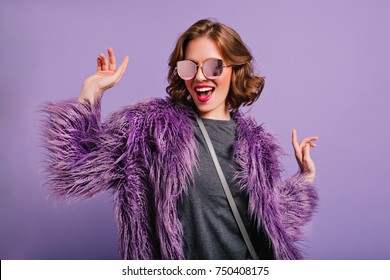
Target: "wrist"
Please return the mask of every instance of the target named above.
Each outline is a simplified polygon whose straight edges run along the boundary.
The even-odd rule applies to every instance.
[[[91,104],[95,104],[102,92],[101,92],[97,90],[92,86],[85,82],[84,82],[82,87],[78,98],[78,102],[86,104],[87,103]]]
[[[315,173],[313,172],[302,172],[302,173],[304,177],[306,182],[312,184],[314,181],[315,177]]]

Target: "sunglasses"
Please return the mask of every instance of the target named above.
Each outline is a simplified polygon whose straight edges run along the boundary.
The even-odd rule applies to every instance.
[[[190,60],[182,60],[177,62],[176,70],[180,78],[184,80],[190,80],[194,78],[197,72],[199,67],[201,68],[204,75],[207,79],[215,79],[219,77],[222,73],[225,67],[229,67],[232,65],[224,65],[222,59],[210,58],[203,62],[203,65],[197,64]]]

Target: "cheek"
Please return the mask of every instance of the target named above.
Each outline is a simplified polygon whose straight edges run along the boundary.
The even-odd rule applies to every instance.
[[[191,80],[187,80],[185,81],[185,85],[186,87],[188,92],[192,92],[190,91],[191,87]]]
[[[231,81],[231,71],[229,74],[222,77],[221,78],[220,82],[220,86],[224,88],[225,89],[230,89]]]

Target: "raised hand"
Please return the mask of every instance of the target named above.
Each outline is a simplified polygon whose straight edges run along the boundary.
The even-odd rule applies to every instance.
[[[316,147],[316,144],[312,142],[319,139],[317,136],[312,136],[304,139],[298,144],[296,129],[293,129],[292,136],[292,143],[294,150],[296,159],[300,168],[304,175],[306,180],[311,183],[313,183],[316,172],[315,165],[310,155],[310,149]]]
[[[106,90],[118,84],[124,74],[129,60],[128,56],[125,56],[120,66],[116,69],[116,64],[115,55],[113,49],[109,47],[108,51],[108,55],[109,61],[106,57],[102,52],[97,59],[97,69],[96,73],[86,79],[83,84],[78,101],[81,102],[87,102],[87,101],[91,104],[93,104],[99,99],[101,94]]]

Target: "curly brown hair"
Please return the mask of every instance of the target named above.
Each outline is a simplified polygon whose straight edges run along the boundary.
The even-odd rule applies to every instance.
[[[186,47],[191,40],[201,37],[206,37],[213,40],[218,46],[223,57],[233,68],[230,89],[226,101],[227,106],[231,109],[235,110],[241,106],[247,106],[252,104],[259,98],[264,86],[264,78],[253,74],[253,57],[237,32],[231,28],[221,23],[212,21],[208,19],[202,19],[194,24],[178,38],[176,45],[169,59],[169,64],[168,81],[169,85],[166,89],[167,92],[175,102],[187,106],[193,105],[184,81],[178,75],[176,69],[177,62],[184,59]]]

